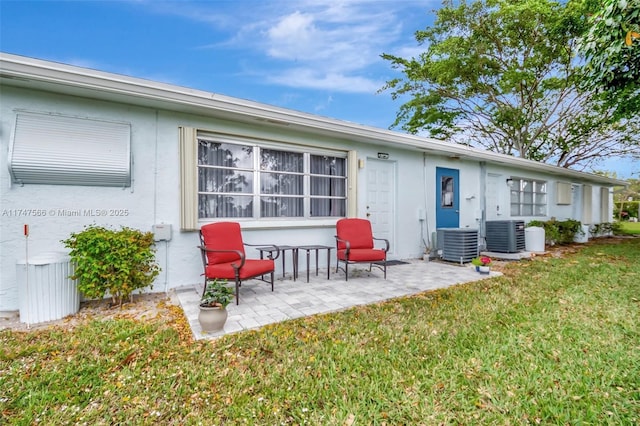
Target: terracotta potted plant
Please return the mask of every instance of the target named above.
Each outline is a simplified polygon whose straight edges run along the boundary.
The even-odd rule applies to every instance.
[[[200,310],[198,318],[201,328],[203,332],[213,332],[222,330],[228,316],[226,308],[233,299],[234,295],[232,289],[226,286],[226,282],[221,282],[214,280],[207,282],[207,287],[199,303]]]

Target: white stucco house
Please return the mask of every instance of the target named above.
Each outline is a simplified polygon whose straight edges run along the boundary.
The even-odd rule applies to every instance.
[[[255,243],[335,245],[335,220],[347,216],[370,218],[376,236],[390,239],[389,259],[421,258],[426,245],[434,245],[433,235],[438,228],[478,229],[482,247],[486,220],[576,219],[587,225],[612,221],[612,187],[621,181],[426,138],[295,111],[193,89],[4,53],[0,55],[0,159],[1,241],[0,311],[18,310],[19,285],[15,265],[24,259],[26,243],[31,254],[65,250],[61,241],[89,224],[163,231],[157,246],[157,261],[163,269],[153,287],[153,292],[200,282],[202,270],[197,230],[204,223],[222,220],[240,221],[245,241]],[[24,234],[24,225],[30,226],[28,241]]]

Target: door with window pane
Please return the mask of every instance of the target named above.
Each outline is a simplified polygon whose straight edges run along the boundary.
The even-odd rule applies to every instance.
[[[455,169],[436,167],[436,228],[459,228],[459,170]]]

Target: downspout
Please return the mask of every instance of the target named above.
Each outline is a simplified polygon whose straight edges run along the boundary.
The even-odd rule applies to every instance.
[[[433,254],[433,248],[432,246],[433,242],[430,233],[429,225],[428,202],[428,196],[427,173],[427,156],[425,151],[423,154],[423,185],[424,199],[423,197],[424,205],[424,227],[423,227],[421,223],[421,235],[423,243],[425,247],[425,252],[430,258]],[[423,229],[425,230],[426,234],[426,239],[422,233]]]
[[[347,156],[347,165],[348,169],[347,173],[347,217],[352,218],[358,217],[358,200],[357,198],[358,194],[357,185],[358,165],[357,152],[354,150],[349,150]]]
[[[159,111],[155,110],[155,133],[154,156],[154,169],[153,214],[153,225],[158,224],[158,196],[159,162]],[[165,295],[168,291],[168,285],[169,281],[168,277],[169,271],[169,241],[164,240],[165,261],[164,264],[164,289]],[[156,241],[156,246],[160,241]]]
[[[480,194],[479,198],[480,202],[480,210],[481,214],[479,226],[479,246],[480,250],[486,249],[486,181],[487,173],[486,162],[482,161],[479,163],[480,167]]]

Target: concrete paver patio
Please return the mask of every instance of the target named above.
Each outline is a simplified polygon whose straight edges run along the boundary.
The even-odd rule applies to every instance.
[[[350,267],[349,281],[345,281],[344,272],[331,269],[331,278],[327,280],[327,270],[320,270],[318,277],[311,272],[310,282],[306,283],[306,271],[302,271],[296,282],[290,277],[276,279],[274,292],[270,292],[270,285],[257,280],[250,280],[243,284],[240,290],[240,304],[236,306],[235,301],[227,307],[228,318],[223,331],[209,334],[203,333],[197,319],[199,311],[198,304],[203,287],[203,283],[176,289],[176,294],[183,309],[196,339],[207,339],[214,338],[227,334],[260,327],[269,324],[316,314],[343,310],[353,306],[369,304],[399,297],[496,276],[501,273],[492,271],[490,275],[482,275],[469,265],[462,266],[438,261],[407,260],[407,264],[387,266],[387,279],[384,280],[382,271],[376,268],[369,272],[368,268]]]

